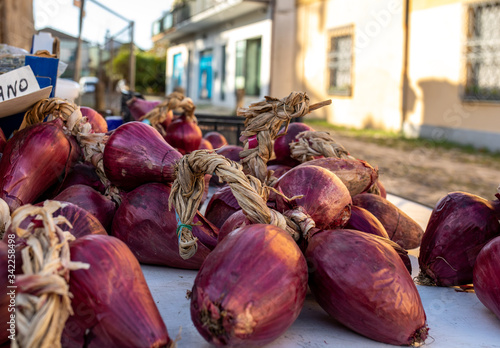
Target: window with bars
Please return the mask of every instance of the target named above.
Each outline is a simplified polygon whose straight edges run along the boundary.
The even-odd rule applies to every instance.
[[[335,95],[350,96],[352,93],[352,78],[353,56],[353,29],[351,25],[350,27],[333,30],[329,33],[329,44],[327,57],[328,77],[328,94]]]
[[[467,18],[467,39],[465,47],[466,72],[465,99],[486,100],[496,100],[500,102],[500,1],[487,1],[468,5]]]

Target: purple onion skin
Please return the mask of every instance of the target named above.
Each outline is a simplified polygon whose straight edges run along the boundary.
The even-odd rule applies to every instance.
[[[169,144],[175,148],[182,154],[188,154],[198,149],[200,145],[202,137],[202,132],[198,125],[194,122],[186,119],[185,115],[181,115],[181,116],[173,120],[169,125],[166,131],[167,132],[165,139]]]
[[[231,188],[227,184],[214,192],[209,201],[206,208],[204,216],[209,221],[213,224],[220,229],[227,219],[235,212],[241,209],[238,202],[232,192]]]
[[[374,185],[378,177],[378,170],[373,167],[365,161],[361,160],[348,158],[349,159],[330,157],[328,158],[322,158],[309,161],[301,164],[300,166],[313,165],[325,168],[337,175],[346,186],[352,198],[356,195],[367,191]]]
[[[10,207],[11,213],[20,206],[33,203],[47,190],[52,186],[63,181],[65,176],[81,155],[81,150],[73,136],[66,136],[63,131],[61,119],[57,119],[53,121],[37,124],[19,131],[10,139],[5,148],[0,163],[0,198],[4,199]]]
[[[92,126],[92,129],[94,133],[104,133],[108,132],[108,128],[107,123],[104,117],[99,113],[95,110],[89,107],[81,106],[80,105],[80,110],[83,116],[86,116],[89,122]]]
[[[450,193],[439,201],[432,212],[423,236],[418,259],[421,272],[429,277],[439,286],[451,286],[469,284],[473,282],[473,270],[475,261],[481,249],[491,240],[500,234],[500,225],[497,219],[493,203],[480,197],[469,193],[459,191]]]
[[[375,236],[357,231],[336,229],[324,231],[314,234],[307,248],[306,257],[310,266],[309,285],[312,293],[319,304],[329,315],[352,330],[374,340],[393,345],[411,345],[425,340],[427,336],[426,315],[419,294],[410,274],[394,249]]]
[[[377,218],[371,213],[367,210],[358,206],[353,205],[351,208],[351,216],[345,228],[350,229],[358,230],[363,232],[372,234],[389,239],[389,237],[385,228]]]
[[[278,133],[279,137],[275,139],[274,146],[274,151],[277,158],[272,162],[278,164],[283,164],[292,167],[299,165],[301,163],[297,160],[292,158],[289,144],[296,141],[296,135],[301,132],[306,131],[314,131],[311,127],[303,123],[299,122],[294,122],[289,124],[286,134],[285,133],[285,128],[282,128]]]
[[[7,141],[6,137],[2,129],[0,127],[0,153],[3,153],[4,149],[6,145]]]
[[[169,347],[171,343],[166,327],[157,308],[137,260],[126,245],[118,239],[111,236],[84,236],[70,244],[71,260],[90,264],[90,269],[71,271],[69,285],[70,291],[73,295],[72,305],[75,315],[71,316],[66,323],[61,342],[63,347],[86,347],[90,348],[111,347]]]
[[[346,187],[338,177],[333,173],[324,168],[315,166],[306,166],[302,167],[296,167],[290,170],[278,179],[273,187],[282,192],[285,196],[289,198],[300,195],[304,196],[291,202],[292,206],[302,206],[315,222],[317,228],[324,229],[341,228],[347,223],[350,217],[350,209],[352,202],[350,194]],[[290,208],[290,204],[286,203],[281,197],[276,195],[277,211],[284,212]]]
[[[60,191],[61,191],[73,185],[81,184],[89,186],[101,193],[105,193],[105,188],[98,176],[93,165],[89,163],[76,163],[72,170],[67,176],[61,186]]]
[[[0,289],[1,292],[0,297],[0,344],[7,342],[10,332],[6,330],[10,329],[10,324],[8,323],[10,320],[9,304],[11,299],[8,293],[7,288],[9,276],[9,271],[14,265],[9,266],[8,245],[2,241],[0,241],[0,279],[2,279]]]
[[[161,101],[150,101],[141,99],[134,97],[133,98],[126,102],[129,109],[130,113],[137,122],[142,116],[143,116],[153,109],[161,103]]]
[[[175,181],[175,164],[183,156],[164,140],[160,133],[152,127],[141,122],[134,121],[126,123],[118,127],[111,135],[106,144],[103,156],[104,167],[107,178],[115,185],[125,190],[131,190],[145,183],[152,182],[158,182],[167,183]]]
[[[201,149],[212,150],[214,149],[212,144],[206,139],[202,138],[200,144],[199,148],[197,149]]]
[[[244,226],[245,225],[250,225],[251,223],[247,218],[243,211],[240,209],[228,217],[219,230],[218,239],[218,244],[230,233],[236,229]]]
[[[228,144],[227,140],[224,136],[224,135],[220,133],[215,131],[212,131],[207,133],[202,137],[205,139],[209,141],[214,149],[217,149]]]
[[[473,272],[473,281],[475,293],[482,304],[490,310],[500,319],[500,237],[496,237],[489,241],[480,251],[476,259]]]
[[[111,231],[111,224],[117,208],[116,204],[110,198],[103,195],[89,186],[83,185],[74,185],[67,188],[52,199],[54,200],[72,203],[86,210],[97,218],[105,229],[109,232]]]
[[[194,223],[202,222],[202,226],[193,226],[193,235],[198,238],[198,250],[194,256],[186,260],[182,259],[179,254],[178,240],[176,235],[177,223],[175,211],[168,208],[168,200],[171,189],[169,185],[153,183],[143,185],[128,193],[117,210],[112,225],[112,234],[127,244],[139,261],[144,264],[153,264],[186,269],[199,269],[206,257],[217,244],[218,229],[210,223],[199,213],[195,216]]]
[[[411,249],[419,247],[421,242],[424,231],[420,225],[403,211],[386,199],[379,195],[368,193],[363,193],[353,197],[353,204],[369,211],[380,221],[385,228],[390,239],[398,244],[405,249]]]
[[[236,145],[226,145],[224,146],[216,149],[216,153],[236,162],[240,162],[239,152],[243,151],[243,147]]]
[[[192,291],[191,304],[191,317],[194,325],[205,340],[217,346],[246,347],[262,346],[274,340],[285,332],[297,318],[303,306],[307,288],[307,266],[304,256],[294,241],[287,232],[280,228],[272,225],[254,224],[237,229],[228,235],[207,258],[197,275]]]

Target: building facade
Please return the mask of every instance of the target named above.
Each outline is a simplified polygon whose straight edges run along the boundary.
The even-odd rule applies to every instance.
[[[231,0],[185,0],[155,24],[154,39],[169,41],[167,53],[167,94],[179,86],[198,104],[204,103],[236,109],[239,97],[244,93],[243,106],[268,95],[281,98],[293,91],[306,91],[313,102],[332,98],[332,106],[316,110],[310,117],[322,118],[333,124],[359,128],[376,128],[402,132],[409,137],[421,136],[436,141],[447,140],[500,151],[500,119],[495,116],[500,110],[500,26],[500,1],[442,0],[379,0],[285,0],[263,1]]]

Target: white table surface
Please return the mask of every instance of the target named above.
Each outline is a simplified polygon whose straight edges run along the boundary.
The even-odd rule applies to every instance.
[[[426,341],[426,346],[440,348],[479,347],[500,348],[500,320],[479,301],[474,293],[458,292],[453,288],[426,287],[417,285],[427,317],[429,329],[429,337]],[[190,316],[190,302],[186,297],[186,292],[192,288],[196,272],[156,266],[141,266],[155,301],[168,329],[170,337],[175,339],[181,329],[181,339],[177,343],[179,348],[214,347],[203,339],[192,323]],[[374,341],[349,330],[329,317],[326,313],[315,301],[312,295],[308,292],[304,306],[297,320],[282,336],[266,346],[266,348],[300,348],[331,347],[391,347],[388,345]],[[431,210],[425,207],[389,194],[388,199],[417,221],[425,229]],[[418,249],[409,250],[413,268],[413,276],[418,275]]]

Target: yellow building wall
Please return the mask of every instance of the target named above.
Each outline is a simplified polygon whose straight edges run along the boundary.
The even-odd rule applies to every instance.
[[[316,111],[310,116],[325,118],[332,124],[361,128],[372,127],[395,130],[399,130],[401,126],[402,78],[404,33],[403,26],[403,1],[399,0],[368,1],[364,0],[335,0],[317,1],[312,0],[297,2],[297,57],[295,71],[297,87],[307,92],[313,102],[332,98],[332,105]],[[327,93],[328,82],[327,57],[329,31],[352,25],[354,34],[353,87],[352,95],[348,97],[334,96]]]
[[[412,10],[410,20],[409,51],[409,72],[410,88],[408,92],[408,105],[406,119],[410,128],[417,128],[423,125],[427,126],[487,132],[500,132],[500,104],[480,101],[468,102],[462,100],[461,95],[463,89],[465,73],[465,61],[463,55],[463,46],[465,41],[466,5],[472,1],[453,1],[449,0],[431,1],[412,1]]]

